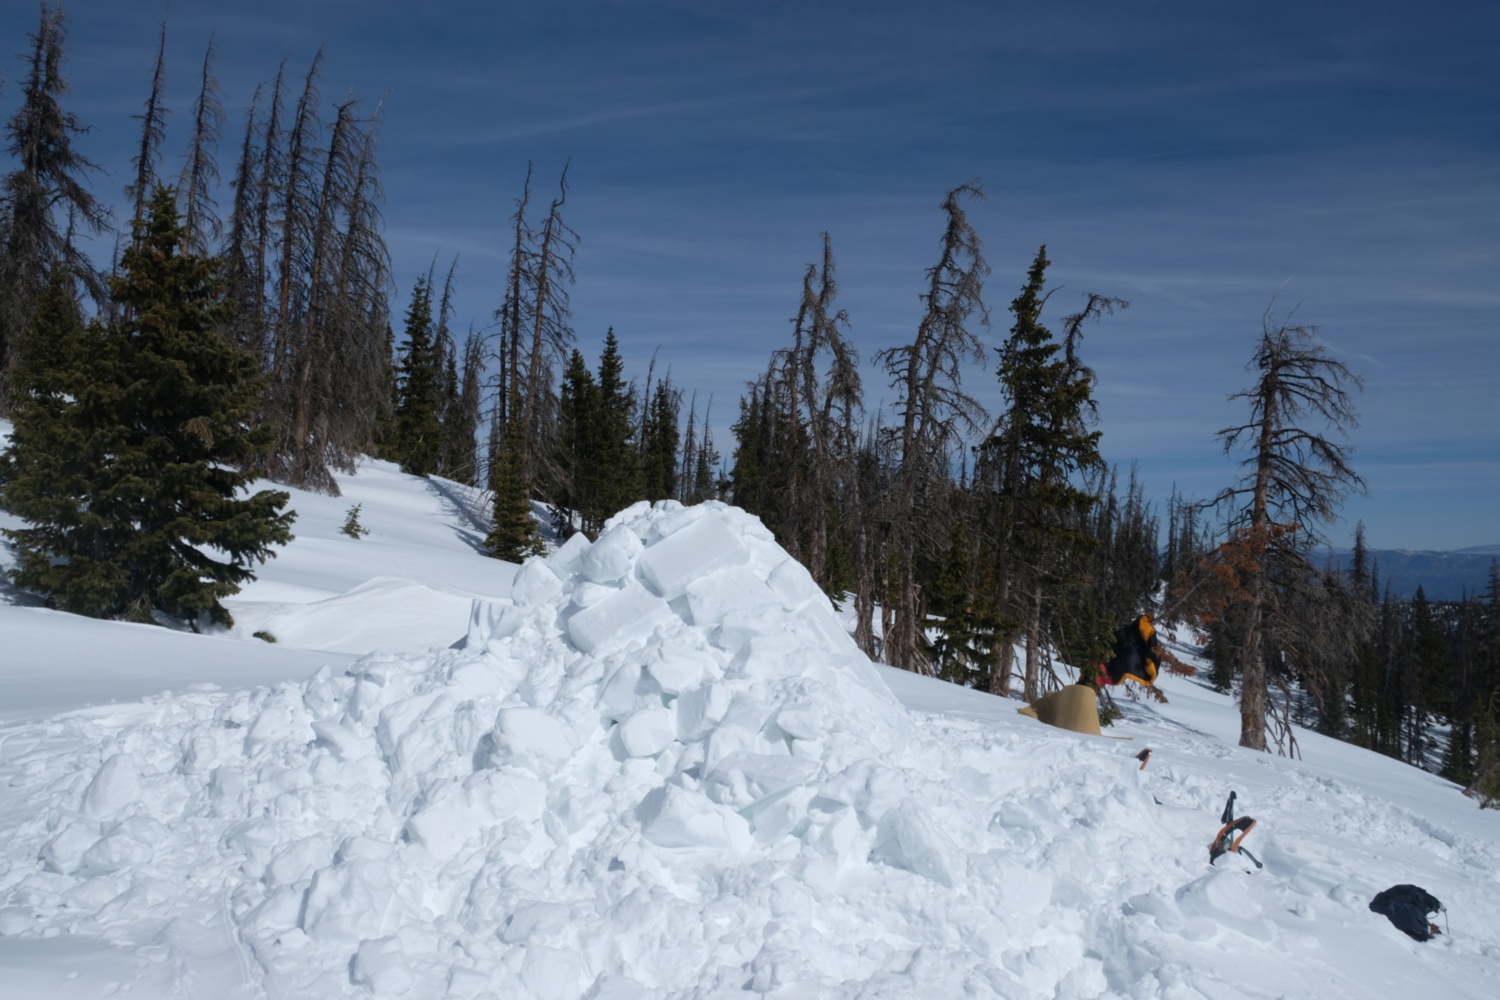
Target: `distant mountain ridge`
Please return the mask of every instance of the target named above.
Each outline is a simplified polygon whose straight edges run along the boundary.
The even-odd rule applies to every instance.
[[[1411,599],[1420,585],[1428,599],[1447,601],[1460,600],[1465,596],[1480,597],[1488,585],[1491,563],[1500,559],[1500,545],[1484,545],[1451,551],[1424,551],[1397,549],[1368,551],[1368,557],[1378,571],[1382,590],[1389,588],[1392,595],[1401,599]],[[1352,559],[1350,550],[1335,550],[1328,554],[1335,565],[1347,569]]]

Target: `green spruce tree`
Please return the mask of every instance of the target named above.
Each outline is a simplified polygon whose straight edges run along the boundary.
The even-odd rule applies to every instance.
[[[45,595],[53,606],[75,613],[150,622],[156,612],[185,620],[195,629],[203,618],[226,626],[232,620],[220,601],[253,577],[252,567],[291,538],[286,492],[263,491],[241,498],[250,477],[239,470],[268,443],[268,431],[252,422],[260,391],[256,360],[218,336],[227,309],[217,260],[182,252],[184,241],[171,189],[157,187],[142,225],[110,283],[119,318],[107,327],[84,329],[62,281],[53,277],[45,302],[46,337],[27,339],[13,438],[5,454],[1,502],[29,527],[6,532],[17,548],[16,585]]]
[[[518,563],[533,555],[541,554],[543,549],[531,509],[530,484],[524,473],[523,427],[519,421],[512,420],[508,424],[490,473],[490,488],[493,498],[492,528],[485,542],[486,549],[495,558]],[[511,404],[515,406],[518,401],[513,390]]]
[[[436,471],[442,454],[443,440],[440,412],[443,383],[443,359],[441,345],[434,338],[431,286],[426,276],[417,279],[407,311],[405,330],[406,346],[398,367],[395,453],[403,472],[426,477]]]

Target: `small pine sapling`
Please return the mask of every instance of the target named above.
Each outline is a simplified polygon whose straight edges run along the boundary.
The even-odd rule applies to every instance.
[[[345,521],[341,527],[341,532],[354,539],[359,539],[370,533],[369,529],[362,525],[359,518],[362,504],[355,504],[347,512]]]

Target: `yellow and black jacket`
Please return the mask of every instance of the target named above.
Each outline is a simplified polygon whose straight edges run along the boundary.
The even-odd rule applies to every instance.
[[[1138,619],[1115,632],[1114,656],[1104,667],[1110,685],[1119,684],[1127,680],[1146,686],[1154,685],[1162,655],[1162,649],[1149,615],[1143,615]]]

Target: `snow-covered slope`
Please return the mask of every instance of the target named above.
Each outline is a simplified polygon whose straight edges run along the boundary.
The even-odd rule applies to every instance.
[[[832,608],[756,520],[723,505],[632,507],[592,547],[580,539],[518,573],[474,552],[478,530],[457,493],[376,463],[344,483],[345,499],[297,496],[299,538],[234,605],[237,635],[270,631],[277,645],[85,621],[24,607],[0,607],[0,629],[26,621],[27,668],[0,667],[7,694],[25,673],[34,691],[0,732],[0,968],[7,996],[366,996],[551,998],[900,997],[1489,997],[1500,994],[1500,821],[1433,776],[1304,732],[1302,762],[1237,749],[1233,704],[1189,680],[1166,679],[1167,706],[1126,703],[1127,718],[1099,739],[1048,728],[1015,713],[1016,703],[869,664],[843,632]],[[1418,945],[1365,908],[1374,892],[1401,881],[1422,885],[1448,904],[1451,933]],[[1230,856],[1211,869],[1206,850],[1229,790],[1259,823],[1246,842],[1266,868]],[[120,703],[44,718],[59,705],[108,700],[84,690],[92,677]],[[373,538],[349,540],[336,529],[356,501]],[[223,650],[256,650],[240,663]]]

